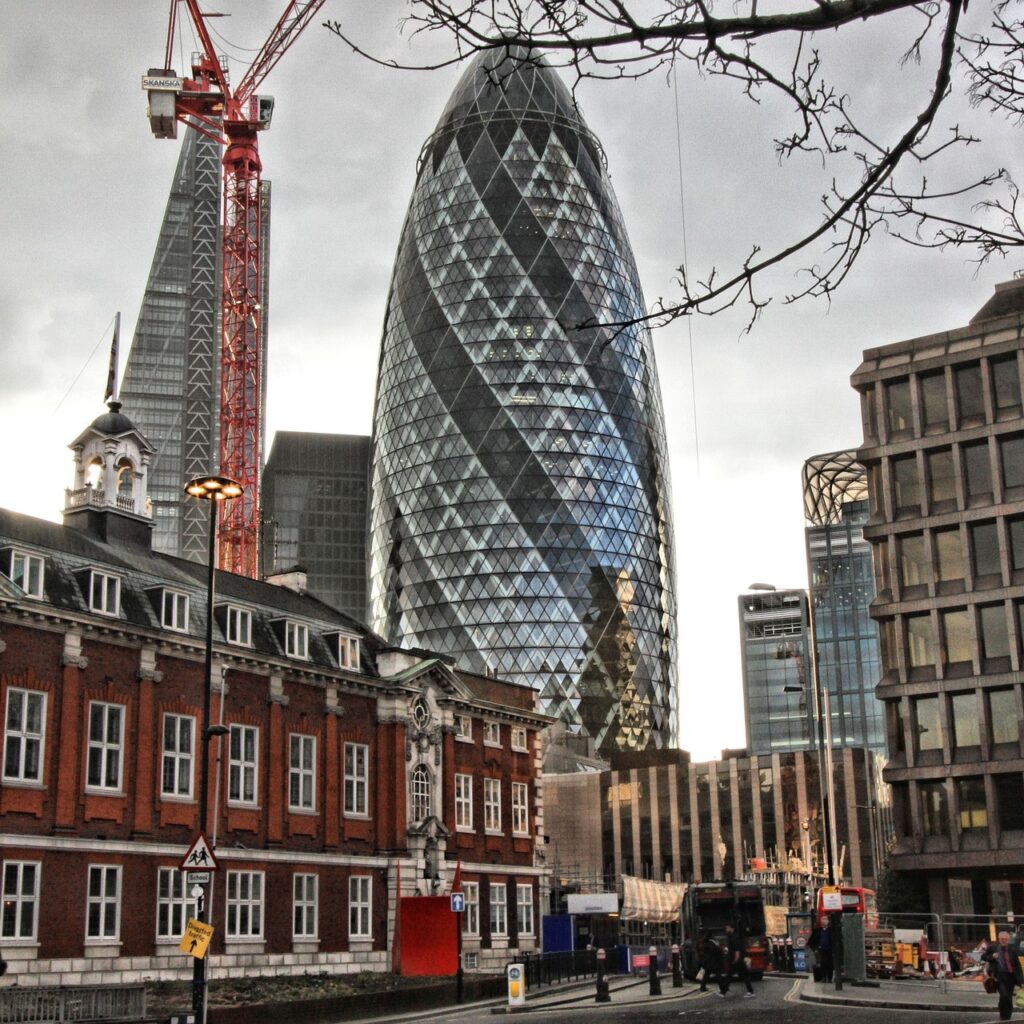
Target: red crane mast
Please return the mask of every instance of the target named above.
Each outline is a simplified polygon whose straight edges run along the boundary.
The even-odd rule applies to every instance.
[[[242,499],[226,503],[221,513],[217,544],[219,568],[254,578],[258,575],[262,435],[262,373],[260,346],[262,314],[260,299],[261,264],[267,255],[261,252],[261,169],[256,133],[270,126],[273,98],[255,94],[258,87],[324,4],[325,0],[292,0],[233,92],[204,19],[197,0],[171,0],[164,68],[150,70],[142,82],[148,93],[150,125],[157,138],[176,138],[178,121],[225,145],[223,160],[222,224],[221,354],[219,472],[244,486]],[[202,49],[192,57],[192,78],[179,77],[171,68],[172,48],[178,3],[185,3]]]

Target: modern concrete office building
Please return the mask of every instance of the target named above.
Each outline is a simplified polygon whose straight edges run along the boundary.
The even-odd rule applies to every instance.
[[[990,912],[991,908],[1024,910],[1024,762],[1021,678],[1024,623],[1024,410],[1020,377],[1024,334],[1024,279],[1004,283],[967,326],[867,351],[851,382],[861,396],[864,442],[856,457],[869,473],[870,517],[863,531],[873,548],[877,593],[871,612],[879,625],[883,674],[877,693],[884,703],[889,762],[885,777],[892,785],[898,842],[892,854],[893,867],[927,874],[933,910]]]
[[[666,438],[652,342],[646,326],[632,322],[646,312],[634,260],[600,147],[557,74],[540,59],[485,53],[468,67],[420,156],[414,192],[398,249],[383,335],[376,398],[372,476],[370,611],[372,627],[395,642],[443,646],[469,669],[525,682],[538,691],[544,711],[595,738],[599,752],[671,746],[675,727],[675,617],[673,546]]]
[[[309,591],[327,603],[362,622],[366,620],[366,558],[370,438],[366,436],[278,431],[273,439],[263,478],[263,571],[269,575],[300,567],[305,572]]]

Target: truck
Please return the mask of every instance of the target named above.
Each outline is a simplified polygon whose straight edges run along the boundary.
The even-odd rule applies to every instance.
[[[766,933],[763,889],[755,882],[728,880],[693,884],[689,886],[683,898],[681,912],[681,942],[680,947],[683,973],[689,980],[695,980],[701,961],[705,937],[708,933],[722,946],[725,941],[725,926],[732,923],[743,938],[752,976],[755,980],[761,978],[768,965],[771,949]]]

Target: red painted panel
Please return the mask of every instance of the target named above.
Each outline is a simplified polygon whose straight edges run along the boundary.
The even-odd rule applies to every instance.
[[[441,976],[454,975],[457,971],[457,929],[460,915],[451,912],[449,896],[430,897],[405,897],[400,899],[400,928],[401,976]]]

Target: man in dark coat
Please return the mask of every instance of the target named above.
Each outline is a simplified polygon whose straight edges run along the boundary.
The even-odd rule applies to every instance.
[[[708,984],[713,975],[715,982],[720,982],[721,972],[721,948],[710,930],[704,930],[700,950],[699,965],[703,972],[700,982],[700,992],[706,992]]]
[[[754,994],[746,963],[744,941],[733,924],[727,924],[726,929],[726,941],[722,953],[723,960],[719,982],[719,996],[724,997],[727,993],[734,975],[744,982],[747,990],[744,998],[753,998]]]
[[[1013,991],[1016,986],[1024,986],[1024,976],[1019,959],[1019,947],[1010,944],[1008,931],[1000,931],[996,944],[990,944],[981,958],[989,964],[989,972],[995,978],[997,986],[999,1015],[1001,1020],[1010,1020],[1013,1012]]]

